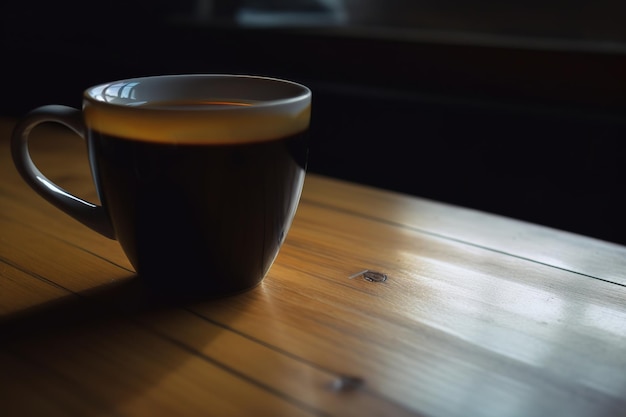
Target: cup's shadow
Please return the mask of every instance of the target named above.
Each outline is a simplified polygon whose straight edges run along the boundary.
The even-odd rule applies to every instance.
[[[73,293],[61,298],[32,307],[0,318],[0,340],[14,339],[20,336],[48,333],[90,323],[94,325],[100,322],[129,319],[142,313],[185,306],[191,303],[201,301],[200,297],[190,293],[178,293],[148,286],[136,275],[125,279],[120,279],[113,283],[97,287],[78,293]]]
[[[102,399],[102,406],[111,410],[128,399],[136,398],[159,384],[162,379],[181,368],[186,361],[206,357],[209,367],[220,358],[211,358],[210,342],[223,332],[227,331],[228,322],[238,313],[220,314],[226,319],[224,323],[205,323],[193,313],[193,305],[212,303],[211,299],[202,300],[188,295],[176,296],[147,288],[138,277],[133,276],[107,285],[76,294],[23,311],[0,318],[0,362],[8,360],[30,377],[28,385],[47,387],[49,370],[62,365],[61,375],[66,372],[80,384],[82,378],[90,379],[99,377],[85,374],[86,364],[98,362],[122,380],[144,374],[141,385],[131,384],[132,389],[104,388],[116,390],[116,400],[113,404],[101,397],[100,388],[87,386],[80,388],[92,397]],[[186,342],[173,342],[175,336],[161,335],[154,331],[158,326],[159,317],[182,317],[186,320],[186,313],[190,319],[184,323],[194,328],[193,339]],[[137,347],[137,340],[151,349],[150,343],[161,344],[152,357],[154,364],[147,369],[144,360],[135,362],[131,353]],[[22,397],[13,397],[6,406],[11,410],[28,412],[33,402],[41,401],[26,394]],[[115,346],[117,354],[109,353],[104,347],[96,348],[100,353],[81,350],[83,344],[95,343],[94,340],[106,340],[106,346]],[[66,389],[81,402],[80,393],[73,392],[63,376],[58,382],[60,389]],[[11,374],[0,374],[0,386],[13,383]],[[136,335],[128,339],[124,338],[106,339],[110,335],[116,335],[118,331],[129,336],[128,329]],[[70,358],[70,362],[59,365],[55,358],[59,351],[64,359]],[[121,370],[114,364],[122,360],[124,365]],[[34,374],[30,371],[32,363],[36,364]],[[221,308],[222,303],[217,303],[216,308]],[[107,358],[112,361],[106,365]],[[234,295],[220,298],[237,297]],[[150,321],[155,316],[157,321]]]

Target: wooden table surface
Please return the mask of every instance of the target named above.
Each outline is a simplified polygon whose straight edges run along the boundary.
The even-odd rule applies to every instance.
[[[485,213],[308,174],[298,213],[283,249],[263,283],[249,292],[227,298],[182,304],[156,303],[147,300],[118,244],[91,231],[41,199],[19,177],[10,159],[8,141],[14,120],[5,118],[0,123],[0,412],[3,416],[468,416],[626,416],[626,247]],[[31,145],[35,161],[51,179],[78,195],[97,203],[82,140],[60,127],[37,127]],[[387,275],[383,283],[375,273],[361,274],[366,270]]]

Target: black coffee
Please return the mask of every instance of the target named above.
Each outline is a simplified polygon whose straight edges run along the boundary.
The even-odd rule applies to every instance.
[[[116,236],[139,275],[147,277],[152,284],[178,288],[182,291],[207,289],[216,294],[237,291],[257,285],[268,270],[288,229],[299,200],[301,185],[304,180],[307,149],[304,132],[278,139],[236,144],[195,143],[179,144],[122,138],[100,133],[92,129],[89,134],[90,154],[103,205],[108,208]]]

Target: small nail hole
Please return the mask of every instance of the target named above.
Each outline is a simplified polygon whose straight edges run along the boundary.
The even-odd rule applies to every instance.
[[[368,270],[363,270],[352,275],[347,278],[349,279],[353,279],[357,277],[362,276],[365,281],[372,282],[385,282],[388,278],[387,274],[379,272]]]
[[[345,376],[340,376],[334,380],[331,384],[331,390],[335,392],[348,392],[353,391],[359,388],[364,384],[364,380],[359,377],[349,376],[343,375]]]

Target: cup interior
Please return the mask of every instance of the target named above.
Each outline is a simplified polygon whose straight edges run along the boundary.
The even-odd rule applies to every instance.
[[[196,75],[172,75],[137,78],[117,81],[99,85],[89,88],[85,94],[87,99],[102,103],[125,106],[149,106],[153,104],[158,106],[162,103],[182,101],[236,100],[262,106],[274,106],[308,99],[311,93],[308,88],[298,83],[273,78],[243,75],[224,75],[198,74]]]

